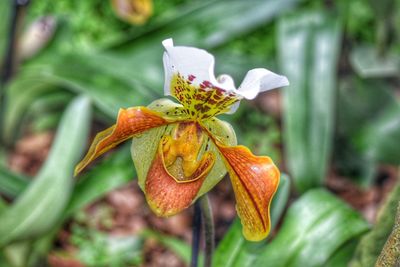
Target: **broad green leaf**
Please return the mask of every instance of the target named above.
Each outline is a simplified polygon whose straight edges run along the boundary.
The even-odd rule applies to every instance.
[[[359,47],[354,48],[350,55],[350,61],[353,67],[357,74],[364,78],[377,78],[396,77],[400,70],[400,56],[393,51],[388,51],[386,55],[380,55],[376,47],[364,45]]]
[[[129,150],[129,145],[126,145],[101,162],[81,177],[75,186],[69,202],[60,219],[55,223],[53,228],[44,235],[41,235],[39,239],[35,240],[29,259],[30,263],[29,266],[31,266],[46,255],[51,248],[53,241],[64,221],[71,217],[75,212],[103,196],[112,190],[129,182],[135,174],[133,165]]]
[[[14,241],[30,238],[37,237],[52,229],[60,218],[70,198],[73,182],[72,176],[74,167],[84,149],[90,121],[90,103],[87,97],[79,97],[70,104],[63,117],[54,142],[47,160],[37,176],[28,188],[10,207],[1,214],[0,219],[0,247]]]
[[[125,69],[125,58],[112,57],[104,61],[100,61],[101,55],[80,52],[75,51],[70,53],[58,53],[51,58],[29,65],[27,68],[32,75],[36,75],[36,78],[43,80],[69,90],[75,93],[88,95],[99,109],[108,116],[112,118],[116,117],[119,108],[125,108],[139,105],[143,105],[162,94],[161,89],[154,93],[156,89],[146,82],[145,77],[139,77],[134,70]],[[109,71],[100,65],[105,64],[113,66]],[[87,75],[94,72],[97,75]],[[129,72],[129,75],[123,75]],[[101,53],[106,55],[106,52]]]
[[[253,266],[261,250],[268,245],[267,242],[261,242],[257,243],[248,241],[243,237],[241,223],[240,225],[240,220],[236,219],[218,246],[215,252],[213,262],[213,267],[235,267],[233,266],[242,267]],[[271,210],[271,230],[273,232],[283,212],[289,197],[290,185],[290,181],[287,176],[288,175],[283,174],[276,194],[273,199]]]
[[[0,15],[2,19],[3,23],[0,24],[0,61],[2,61],[5,50],[7,38],[6,37],[9,33],[9,18],[12,5],[11,6],[11,1],[1,1],[0,4]]]
[[[17,196],[22,192],[23,192],[28,185],[29,184],[29,180],[28,178],[18,174],[12,172],[5,167],[0,165],[0,193],[10,198],[13,198]]]
[[[284,137],[287,163],[297,191],[303,192],[312,187],[320,186],[326,176],[327,165],[331,155],[336,85],[336,70],[340,45],[341,28],[338,18],[324,12],[294,14],[280,20],[278,30],[278,38],[281,72],[288,77],[291,85],[283,89],[284,117]]]
[[[254,266],[295,267],[323,267],[342,247],[358,237],[368,229],[368,223],[355,211],[342,201],[330,193],[322,189],[314,189],[305,194],[290,207],[284,219],[283,224],[274,240],[262,251]],[[348,262],[342,262],[340,266],[346,266]]]
[[[400,104],[398,103],[386,109],[385,109],[383,113],[377,118],[369,123],[361,130],[359,140],[360,149],[371,159],[377,162],[387,163],[396,165],[400,164]]]

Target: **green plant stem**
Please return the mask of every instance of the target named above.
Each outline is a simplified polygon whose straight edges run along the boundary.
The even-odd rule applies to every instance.
[[[194,215],[193,222],[192,243],[192,248],[191,263],[190,267],[197,267],[198,265],[199,247],[200,243],[201,223],[202,216],[201,215],[201,210],[199,201],[197,200],[194,205]]]
[[[400,201],[397,209],[397,213],[394,226],[392,231],[385,244],[380,255],[377,260],[376,267],[390,267],[399,266],[400,264]]]
[[[212,263],[212,258],[214,250],[215,244],[215,235],[213,218],[212,211],[209,199],[207,195],[202,196],[199,201],[200,205],[203,222],[205,238],[205,255],[204,266],[207,267],[211,267]]]

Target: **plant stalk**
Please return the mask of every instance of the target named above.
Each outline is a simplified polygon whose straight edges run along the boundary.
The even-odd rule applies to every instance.
[[[190,267],[197,267],[198,265],[199,251],[200,242],[201,224],[202,218],[200,204],[198,200],[197,200],[194,205],[194,215],[193,222],[192,243],[192,248],[191,263]]]
[[[209,199],[207,195],[202,196],[199,201],[200,203],[201,211],[203,222],[204,231],[205,239],[205,255],[204,266],[207,267],[211,267],[212,265],[212,258],[214,250],[215,244],[215,234],[213,218],[212,211]]]

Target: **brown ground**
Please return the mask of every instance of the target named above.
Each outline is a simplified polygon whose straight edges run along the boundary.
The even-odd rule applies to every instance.
[[[142,193],[138,187],[137,182],[135,181],[123,187],[110,193],[100,201],[86,208],[85,212],[91,219],[91,227],[95,227],[112,235],[134,235],[147,228],[152,229],[181,238],[187,242],[191,242],[192,209],[188,209],[180,214],[167,219],[156,217],[149,209],[146,204]],[[326,183],[329,189],[362,213],[368,221],[373,222],[375,218],[377,210],[383,199],[393,186],[396,180],[397,170],[390,166],[384,166],[381,171],[383,178],[375,185],[367,190],[363,190],[344,177],[340,177],[331,172]],[[9,165],[12,170],[33,176],[39,169],[46,157],[53,138],[53,133],[44,133],[42,134],[24,136],[17,144],[9,159]],[[228,178],[222,180],[210,194],[210,199],[212,204],[215,221],[217,241],[221,238],[236,215],[234,204],[234,197]],[[184,266],[183,262],[172,252],[164,248],[154,240],[150,239],[145,242],[144,249],[144,266],[149,267],[157,266],[176,267]],[[71,258],[67,259],[51,254],[48,261],[52,266],[63,267],[61,266],[78,267],[84,266],[78,261]],[[69,223],[59,235],[58,247],[73,255],[75,249],[69,242]],[[109,212],[106,223],[102,218],[105,206]]]

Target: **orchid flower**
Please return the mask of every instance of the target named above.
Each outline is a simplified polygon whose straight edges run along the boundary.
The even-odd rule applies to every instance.
[[[174,46],[171,38],[162,42],[166,50],[163,57],[165,73],[165,82],[164,93],[175,98],[179,104],[167,99],[156,100],[147,107],[140,106],[120,110],[116,124],[96,135],[86,156],[76,167],[75,174],[79,173],[93,160],[125,140],[132,139],[131,153],[138,176],[138,182],[152,211],[159,216],[171,216],[190,206],[194,201],[215,186],[228,171],[236,199],[236,208],[242,224],[244,237],[249,240],[256,241],[264,239],[270,231],[270,203],[279,183],[280,172],[269,157],[253,155],[248,148],[238,145],[234,131],[228,123],[216,118],[218,114],[234,112],[243,98],[252,99],[260,92],[288,85],[288,80],[284,77],[262,68],[250,70],[239,87],[235,87],[233,80],[229,75],[214,76],[214,57],[204,50],[192,47]]]

